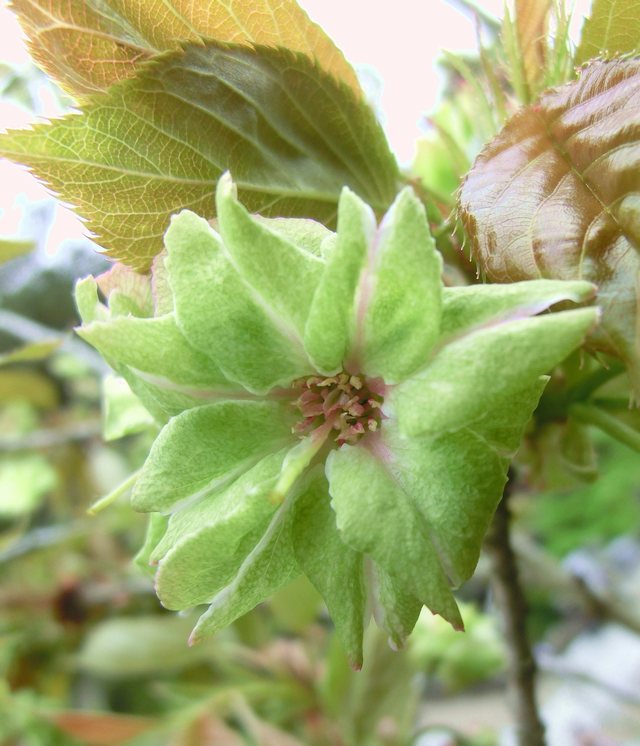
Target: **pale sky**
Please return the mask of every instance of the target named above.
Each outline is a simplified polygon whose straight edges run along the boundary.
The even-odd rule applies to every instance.
[[[420,134],[419,121],[437,100],[439,82],[434,63],[439,49],[462,50],[476,48],[476,32],[473,22],[445,0],[395,0],[391,3],[368,0],[298,0],[312,18],[322,25],[352,63],[370,65],[375,68],[382,80],[383,86],[381,100],[385,128],[391,145],[401,162],[408,162],[413,154],[415,142]],[[42,199],[47,192],[23,169],[7,162],[0,162],[0,235],[10,235],[17,230],[20,212],[16,205],[16,195],[22,193],[31,199]],[[25,62],[28,58],[21,31],[5,0],[0,0],[0,61]],[[14,104],[0,101],[0,130],[27,126],[32,116]],[[62,236],[75,237],[83,232],[76,218],[68,211],[60,209],[51,243],[55,246]],[[574,19],[577,33],[580,23],[589,6],[589,0],[576,0]],[[483,7],[495,15],[501,15],[504,0],[482,0]],[[55,115],[54,102],[45,102],[45,115]]]

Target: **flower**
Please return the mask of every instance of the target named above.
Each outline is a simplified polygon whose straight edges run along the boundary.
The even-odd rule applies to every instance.
[[[362,634],[371,612],[395,645],[403,644],[424,604],[459,629],[463,624],[451,589],[469,578],[476,565],[482,540],[505,483],[507,468],[545,385],[544,375],[581,344],[596,319],[597,309],[587,308],[537,315],[559,301],[583,302],[594,294],[591,284],[580,282],[540,281],[502,285],[442,288],[441,265],[422,206],[409,188],[401,192],[379,226],[370,208],[346,188],[340,198],[337,234],[312,221],[252,217],[239,202],[228,174],[217,185],[217,228],[187,210],[174,217],[165,238],[166,256],[156,261],[151,281],[117,267],[104,278],[82,280],[76,293],[84,323],[77,332],[104,355],[162,427],[131,494],[133,508],[153,514],[142,556],[155,567],[157,596],[168,609],[184,609],[208,603],[191,637],[194,641],[232,622],[302,572],[321,593],[355,667],[362,661]],[[109,308],[98,302],[98,284],[109,299]]]

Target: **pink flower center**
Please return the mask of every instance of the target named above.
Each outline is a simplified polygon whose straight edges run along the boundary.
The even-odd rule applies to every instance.
[[[337,375],[325,378],[318,376],[298,380],[292,383],[298,394],[295,404],[302,414],[302,419],[294,426],[294,432],[302,437],[326,423],[331,423],[336,433],[335,441],[341,446],[345,443],[354,444],[364,435],[378,430],[384,417],[381,407],[383,403],[384,383],[381,378],[371,379],[342,372]]]

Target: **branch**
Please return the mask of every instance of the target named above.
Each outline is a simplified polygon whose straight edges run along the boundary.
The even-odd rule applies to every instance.
[[[539,716],[535,691],[535,684],[537,668],[526,633],[527,608],[525,597],[519,581],[516,560],[510,537],[509,485],[507,485],[486,540],[486,548],[491,561],[491,577],[494,597],[503,619],[503,629],[507,644],[509,692],[515,712],[518,746],[545,746],[544,727]]]

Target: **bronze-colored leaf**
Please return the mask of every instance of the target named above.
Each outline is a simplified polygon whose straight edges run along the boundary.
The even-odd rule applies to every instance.
[[[637,396],[640,390],[640,59],[597,62],[584,69],[578,81],[545,93],[536,104],[522,109],[481,153],[463,185],[460,198],[461,213],[478,263],[491,280],[506,282],[537,278],[582,279],[594,282],[599,288],[598,301],[603,310],[603,323],[594,337],[595,347],[623,358],[629,369]]]
[[[31,52],[40,65],[72,94],[81,95],[106,89],[113,83],[133,75],[137,63],[155,54],[176,48],[179,42],[211,38],[221,42],[282,46],[317,60],[321,67],[360,93],[360,88],[353,70],[340,51],[318,25],[312,22],[295,0],[145,0],[12,0],[12,5],[29,39]]]

